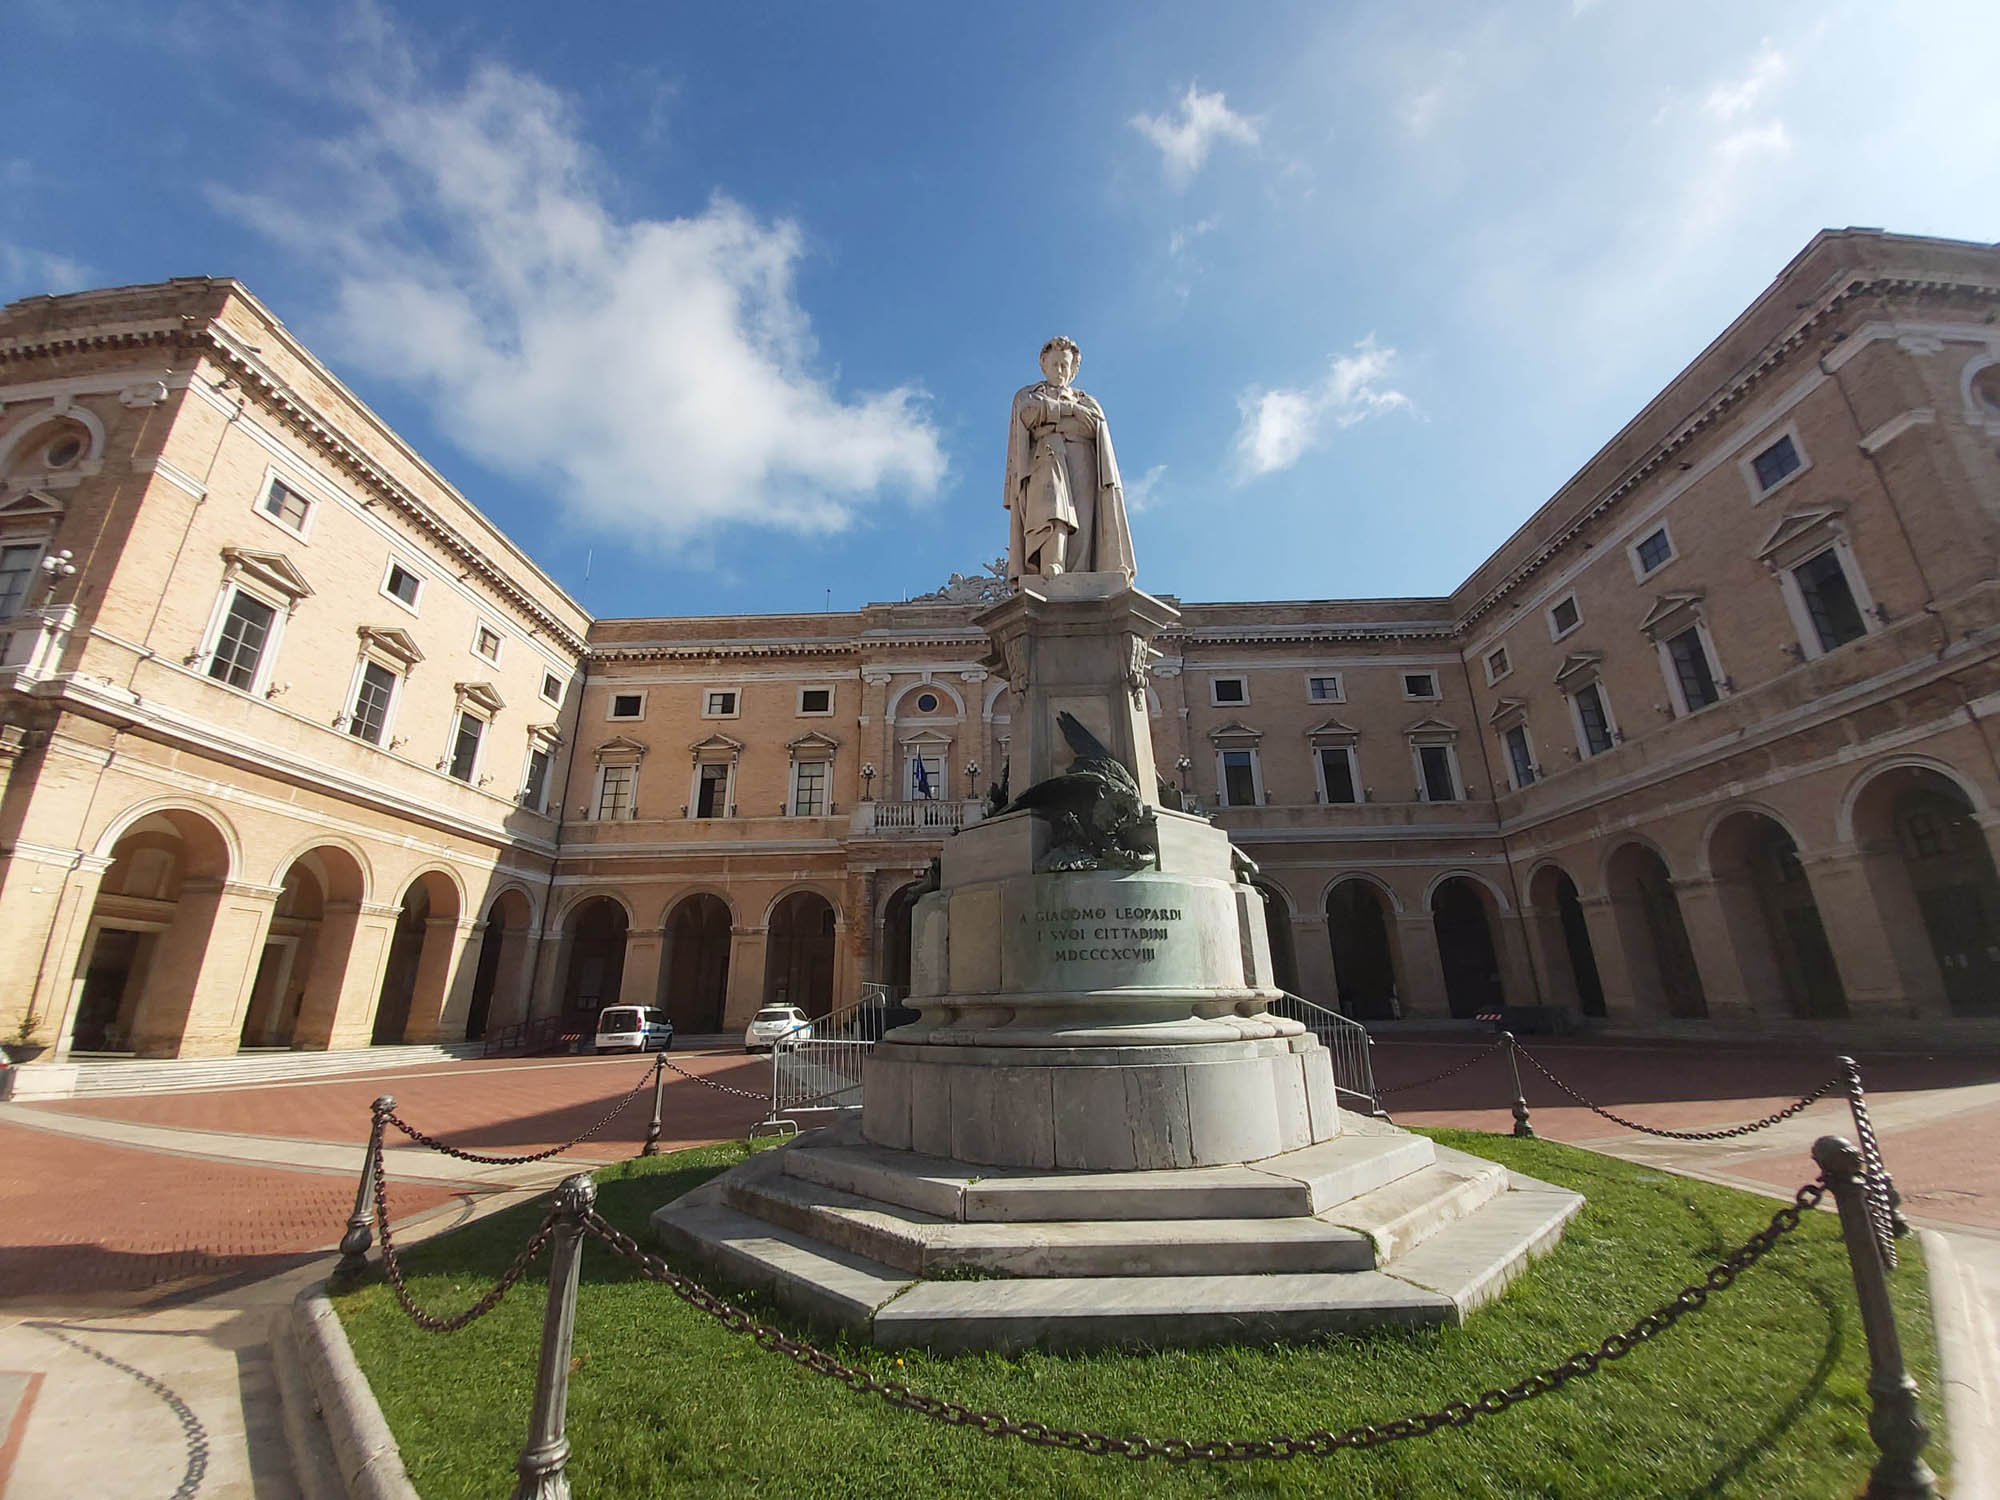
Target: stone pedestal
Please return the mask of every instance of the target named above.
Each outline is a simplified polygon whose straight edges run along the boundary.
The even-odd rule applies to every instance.
[[[1017,789],[1066,772],[1075,756],[1058,723],[1069,712],[1134,773],[1154,826],[1155,868],[1047,869],[1052,825],[1020,811],[977,824],[948,840],[940,862],[940,889],[919,900],[913,917],[911,1004],[922,1018],[890,1034],[867,1066],[863,1132],[872,1143],[977,1164],[1118,1171],[1239,1163],[1301,1148],[1339,1133],[1330,1058],[1300,1023],[1268,1012],[1278,998],[1261,896],[1241,878],[1226,834],[1203,819],[1159,807],[1143,693],[1152,637],[1178,613],[1115,575],[1075,574],[1029,585],[979,618],[995,640],[993,662],[1017,692],[1011,778]]]

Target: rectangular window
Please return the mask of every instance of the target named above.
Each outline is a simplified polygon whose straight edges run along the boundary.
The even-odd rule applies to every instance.
[[[348,726],[350,734],[371,744],[380,744],[392,698],[396,679],[389,669],[378,663],[370,661],[364,664]]]
[[[1253,806],[1257,804],[1254,753],[1248,750],[1226,750],[1222,752],[1223,770],[1223,799],[1226,806]]]
[[[829,714],[832,710],[832,690],[828,688],[804,688],[800,690],[799,714]]]
[[[1308,700],[1316,702],[1343,702],[1340,676],[1308,676]]]
[[[1458,800],[1448,747],[1440,745],[1419,746],[1419,760],[1422,772],[1424,800],[1437,802]]]
[[[391,562],[383,590],[391,596],[412,609],[416,608],[422,581],[419,576],[397,563]]]
[[[613,694],[611,701],[609,717],[615,720],[624,719],[637,720],[643,716],[644,698],[641,693]]]
[[[555,673],[544,673],[540,691],[543,699],[553,705],[560,706],[563,696],[563,682]]]
[[[702,764],[700,771],[695,816],[699,818],[714,818],[726,815],[726,799],[729,768],[726,764]]]
[[[246,691],[251,688],[276,617],[276,609],[238,590],[231,600],[208,672],[211,678]]]
[[[1518,790],[1527,786],[1535,779],[1535,771],[1525,726],[1515,725],[1506,731],[1504,739],[1515,786]]]
[[[472,713],[461,710],[458,716],[448,773],[456,779],[470,783],[474,777],[485,721]]]
[[[1549,612],[1549,617],[1553,636],[1559,638],[1576,628],[1580,621],[1579,609],[1574,596],[1569,596],[1556,603]]]
[[[733,717],[737,711],[737,693],[733,691],[711,691],[705,695],[704,717]]]
[[[1793,576],[1823,651],[1830,651],[1865,634],[1866,627],[1843,568],[1835,551],[1828,548],[1793,570]]]
[[[29,545],[17,545],[0,548],[0,620],[10,617],[26,606],[30,588],[42,550],[40,543]]]
[[[1720,696],[1698,628],[1691,627],[1667,641],[1668,651],[1687,710],[1691,712],[1715,703]]]
[[[292,531],[302,533],[310,508],[309,503],[300,495],[279,481],[273,479],[261,505],[264,512]]]
[[[1350,804],[1358,802],[1351,752],[1345,747],[1327,747],[1318,751],[1325,785],[1326,798],[1329,803]]]
[[[537,745],[530,748],[521,797],[522,804],[540,812],[545,806],[550,755],[547,748]]]
[[[482,625],[476,629],[474,648],[476,653],[490,662],[498,662],[501,649],[501,638],[498,632],[490,627]]]
[[[827,805],[826,795],[829,767],[827,762],[799,762],[795,768],[795,785],[792,815],[801,817],[825,815]]]
[[[1416,699],[1431,699],[1437,697],[1435,676],[1431,673],[1405,673],[1402,678],[1405,697]]]
[[[1642,576],[1656,570],[1672,559],[1674,554],[1667,530],[1663,527],[1652,532],[1637,544],[1633,551]]]
[[[908,761],[906,798],[911,801],[940,800],[947,798],[943,757],[939,754],[912,754]]]
[[[1508,675],[1511,670],[1511,666],[1506,649],[1502,646],[1488,654],[1485,663],[1488,683],[1496,681]]]
[[[1802,460],[1793,439],[1788,435],[1780,438],[1753,458],[1752,465],[1759,488],[1767,493],[1784,479],[1801,468]]]
[[[1239,705],[1247,703],[1247,680],[1240,677],[1224,677],[1211,680],[1211,703],[1218,705]]]
[[[630,765],[607,765],[602,768],[597,811],[596,815],[599,820],[617,820],[629,818],[632,814],[637,767]]]
[[[1573,699],[1575,704],[1587,754],[1593,756],[1607,752],[1614,746],[1600,689],[1596,683],[1590,683],[1578,690]]]

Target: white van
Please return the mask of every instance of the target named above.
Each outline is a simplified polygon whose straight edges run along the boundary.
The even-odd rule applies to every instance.
[[[594,1051],[599,1054],[618,1051],[635,1051],[670,1050],[673,1042],[673,1027],[665,1012],[656,1008],[618,1005],[606,1007],[600,1012],[594,1039]]]

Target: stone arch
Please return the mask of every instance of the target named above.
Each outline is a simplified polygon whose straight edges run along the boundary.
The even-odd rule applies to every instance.
[[[763,1005],[793,1005],[815,1018],[829,1013],[835,1005],[838,908],[821,892],[801,884],[780,897],[769,911]]]
[[[721,902],[728,912],[733,926],[739,919],[737,905],[726,886],[707,882],[701,882],[679,889],[663,903],[659,915],[660,925],[665,926],[675,909],[691,898],[702,896],[710,896]]]
[[[1711,821],[1704,833],[1701,862],[1715,883],[1717,898],[1748,993],[1781,996],[1788,1013],[1799,1018],[1838,1018],[1848,1014],[1845,991],[1792,830],[1771,811],[1753,804],[1736,804]]]
[[[371,1029],[371,1042],[378,1046],[437,1040],[461,946],[459,930],[465,890],[457,873],[447,867],[435,866],[415,872],[403,885]]]
[[[995,705],[1009,692],[1009,685],[1005,678],[996,676],[988,679],[982,698],[981,717],[990,720],[996,718]]]
[[[561,988],[563,1012],[594,1012],[619,1000],[622,987],[626,952],[632,925],[630,902],[618,893],[597,890],[568,905],[561,919],[563,962]]]
[[[1401,1015],[1401,975],[1404,971],[1391,915],[1400,909],[1392,890],[1377,877],[1365,872],[1350,872],[1331,881],[1322,897],[1333,964],[1338,1008],[1346,1015],[1359,1020],[1395,1019]]]
[[[2000,417],[1987,407],[1974,387],[1975,382],[1984,371],[2000,364],[2000,354],[1989,348],[1973,354],[1962,366],[1960,377],[1960,389],[1962,410],[1967,421],[1991,426]]]
[[[1425,889],[1424,902],[1427,909],[1433,906],[1437,892],[1445,882],[1456,879],[1468,881],[1479,887],[1492,906],[1496,916],[1506,914],[1511,908],[1503,889],[1489,877],[1464,868],[1450,868],[1434,876]]]
[[[1604,1017],[1607,1013],[1604,991],[1591,937],[1576,884],[1565,868],[1554,859],[1544,859],[1533,865],[1528,880],[1528,903],[1532,910],[1532,931],[1557,1003],[1569,1005],[1585,1016]]]
[[[1716,837],[1723,824],[1743,813],[1763,818],[1776,825],[1798,844],[1797,831],[1788,817],[1766,803],[1752,800],[1732,801],[1711,813],[1701,830],[1695,858],[1696,873],[1703,877],[1715,876],[1714,852]]]
[[[885,716],[890,721],[901,722],[900,709],[904,699],[922,691],[934,691],[953,705],[953,712],[945,713],[942,702],[938,711],[922,717],[949,718],[965,718],[966,710],[963,694],[956,688],[941,680],[909,682],[895,694],[886,707]]]
[[[254,975],[238,1040],[243,1047],[325,1048],[330,1042],[340,997],[346,986],[358,916],[369,892],[370,875],[360,850],[346,840],[328,838],[296,848],[270,882],[281,889]],[[314,895],[300,899],[308,884]]]
[[[567,930],[581,908],[596,900],[610,901],[618,907],[629,926],[635,921],[635,907],[631,900],[621,892],[613,889],[594,888],[577,891],[559,906],[552,926]]]
[[[34,434],[46,428],[72,423],[83,428],[88,435],[88,451],[64,472],[74,472],[79,466],[102,462],[106,449],[107,434],[102,420],[84,404],[72,402],[62,410],[52,409],[29,416],[0,439],[0,477],[7,476],[14,464],[16,455],[27,449]]]
[[[901,995],[907,995],[911,984],[911,969],[914,908],[923,891],[922,877],[912,877],[895,888],[884,901],[881,926],[882,935],[878,981],[889,986]]]
[[[456,918],[467,906],[465,885],[458,873],[448,866],[439,865],[421,869],[410,876],[402,883],[399,904],[408,900],[412,892],[422,887],[432,915]]]
[[[514,1024],[525,1018],[536,912],[533,896],[521,882],[509,881],[488,896],[478,934],[478,948],[463,1034],[466,1041],[483,1040],[490,1029]]]
[[[1328,881],[1321,894],[1320,907],[1325,909],[1336,888],[1346,882],[1358,880],[1371,885],[1386,903],[1390,914],[1401,915],[1404,909],[1404,904],[1400,896],[1388,881],[1372,872],[1363,870],[1349,870],[1337,874]]]
[[[659,999],[679,1033],[708,1034],[722,1031],[733,946],[734,908],[722,894],[700,886],[677,897],[663,914],[662,992]]]
[[[510,879],[489,890],[481,903],[484,916],[482,920],[490,918],[502,901],[510,897],[518,897],[525,908],[526,916],[523,926],[532,926],[539,913],[539,905],[535,893],[526,882],[516,879]],[[509,916],[510,921],[515,913],[510,909]]]
[[[149,1058],[223,1054],[236,1049],[245,981],[241,948],[232,956],[229,939],[252,946],[259,914],[254,908],[224,901],[225,889],[242,862],[234,831],[218,812],[174,799],[153,799],[126,810],[102,836],[96,850],[105,862],[79,958],[75,1002],[58,1033],[63,1052],[128,1052]]]
[[[1275,984],[1282,990],[1296,995],[1301,988],[1292,928],[1293,903],[1289,892],[1276,882],[1268,879],[1253,879],[1251,883],[1263,896],[1265,924]]]
[[[2000,884],[1976,788],[1946,766],[1911,756],[1870,770],[1848,809],[1856,860],[1886,936],[1897,984],[1916,1009],[1976,1016],[2000,1015]]]
[[[1490,884],[1469,873],[1453,871],[1433,879],[1426,893],[1451,1016],[1464,1019],[1498,1012],[1506,1001],[1495,925],[1503,909]]]
[[[330,834],[307,838],[295,844],[273,869],[269,884],[280,885],[286,872],[302,857],[325,850],[337,850],[351,860],[360,882],[358,891],[334,899],[369,901],[375,884],[371,861],[359,844],[343,836]]]
[[[764,914],[764,925],[768,928],[779,906],[792,896],[803,893],[819,897],[833,909],[837,921],[844,920],[839,898],[811,881],[796,881],[783,886],[768,904]]]
[[[1671,875],[1672,863],[1662,846],[1651,836],[1634,832],[1625,832],[1607,844],[1600,854],[1597,864],[1597,890],[1608,898],[1611,891],[1611,874],[1614,864],[1627,848],[1637,847],[1651,853]]]
[[[1875,762],[1855,775],[1842,794],[1836,815],[1835,840],[1843,844],[1855,842],[1864,835],[1857,826],[1856,811],[1870,786],[1882,777],[1903,770],[1929,771],[1954,785],[1976,816],[1991,813],[1990,801],[1976,782],[1950,763],[1939,758],[1919,755],[1899,755]]]
[[[1708,1013],[1707,998],[1667,860],[1650,840],[1630,836],[1616,845],[1605,858],[1602,877],[1637,1004],[1644,1015],[1704,1019]]]

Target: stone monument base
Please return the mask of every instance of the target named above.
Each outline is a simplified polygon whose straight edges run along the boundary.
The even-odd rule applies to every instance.
[[[1077,1173],[984,1167],[866,1143],[852,1121],[811,1133],[751,1159],[653,1213],[655,1236],[731,1281],[760,1289],[806,1320],[890,1347],[918,1346],[938,1351],[1184,1347],[1216,1343],[1304,1339],[1376,1326],[1454,1324],[1497,1295],[1531,1258],[1554,1245],[1583,1198],[1376,1120],[1347,1114],[1333,1139],[1242,1165]]]
[[[881,1146],[976,1164],[1114,1172],[1234,1164],[1293,1151],[1337,1134],[1340,1121],[1329,1055],[1311,1033],[1301,1035],[1174,1046],[996,1046],[880,1042],[868,1060],[863,1129],[868,1140]]]

